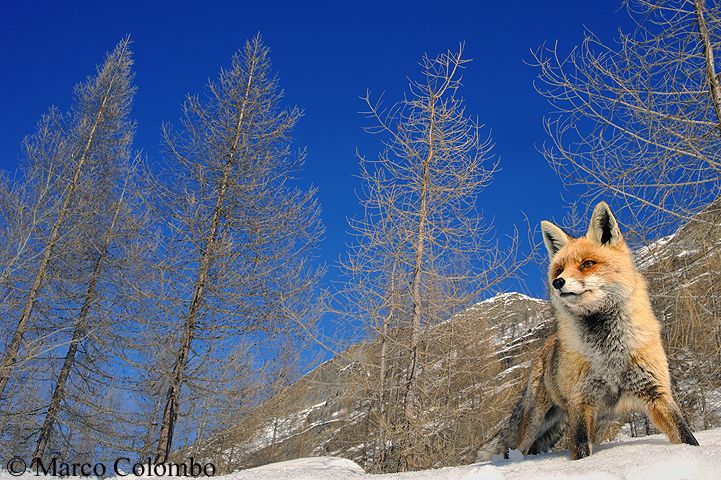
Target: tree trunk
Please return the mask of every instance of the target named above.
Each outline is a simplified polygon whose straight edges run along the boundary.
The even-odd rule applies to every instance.
[[[387,428],[388,422],[386,405],[388,400],[388,394],[386,384],[388,358],[388,327],[393,317],[394,309],[396,304],[395,291],[396,287],[395,280],[397,263],[394,262],[391,274],[390,285],[390,298],[389,313],[383,321],[381,329],[381,338],[379,384],[379,393],[378,397],[379,405],[379,417],[378,438],[379,452],[376,460],[378,465],[383,465],[387,459]]]
[[[88,315],[91,306],[96,296],[96,287],[99,276],[110,245],[111,240],[124,197],[124,190],[119,199],[111,222],[105,236],[100,254],[96,260],[83,303],[81,307],[78,319],[75,324],[70,345],[66,355],[52,395],[50,404],[40,432],[32,462],[42,459],[50,439],[60,406],[65,396],[65,389],[70,372],[74,364],[75,357],[80,343],[87,331]]]
[[[411,425],[416,416],[417,378],[416,374],[422,322],[422,297],[421,286],[424,263],[424,252],[427,239],[428,191],[430,187],[430,164],[435,153],[433,147],[434,141],[433,137],[435,110],[434,106],[435,97],[431,96],[430,101],[428,144],[428,154],[423,163],[420,195],[421,199],[418,221],[417,237],[415,245],[415,264],[411,282],[413,309],[411,331],[410,360],[407,373],[404,400],[404,413],[406,425],[406,437],[411,436]],[[410,445],[413,441],[407,438],[404,447],[401,452],[400,463],[400,470],[405,471],[413,467],[414,463]]]
[[[704,15],[705,8],[705,4],[704,0],[694,0],[695,11],[696,15],[699,33],[703,45],[705,58],[706,74],[710,93],[714,107],[716,113],[719,131],[721,132],[721,85],[715,70],[715,64],[713,50],[708,29]]]
[[[388,327],[387,324],[392,314],[389,314],[388,318],[384,320],[381,333],[380,366],[379,379],[379,396],[378,394],[379,408],[378,439],[379,452],[376,459],[377,465],[384,465],[386,458],[386,450],[387,436],[386,427],[387,423],[386,412],[386,386],[385,381],[387,366],[387,331]]]
[[[178,412],[180,391],[184,381],[185,371],[201,304],[203,300],[205,287],[207,281],[221,219],[221,215],[235,155],[240,139],[241,128],[244,118],[255,67],[257,59],[253,59],[248,76],[243,102],[239,109],[233,137],[219,187],[216,205],[210,223],[210,228],[201,257],[193,295],[189,309],[185,319],[183,332],[177,358],[173,370],[173,376],[167,392],[155,461],[156,465],[165,462],[171,449],[175,423],[177,419]]]
[[[68,212],[80,179],[84,164],[87,159],[93,143],[96,131],[102,120],[112,85],[111,82],[103,99],[83,150],[75,167],[72,179],[65,191],[62,205],[47,242],[26,302],[12,338],[3,357],[0,367],[0,399],[2,399],[11,373],[11,369],[14,365],[36,301],[44,282],[49,262],[53,254],[55,246],[60,236],[60,232]]]
[[[272,461],[274,454],[275,456],[275,450],[277,437],[278,421],[278,417],[274,417],[273,420],[273,430],[269,456]]]

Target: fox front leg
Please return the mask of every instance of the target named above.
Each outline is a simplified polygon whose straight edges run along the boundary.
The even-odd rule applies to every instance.
[[[638,364],[636,368],[627,373],[627,385],[632,386],[631,390],[636,397],[642,401],[649,417],[659,430],[665,433],[672,443],[684,443],[695,446],[699,445],[684,418],[672,395],[669,382],[659,382],[658,377],[667,378],[669,374],[663,375],[653,374],[653,369],[645,365]]]
[[[679,408],[669,393],[662,394],[657,398],[646,400],[646,404],[647,412],[653,423],[668,436],[669,440],[673,443],[683,443],[695,446],[699,444],[685,420]]]
[[[592,453],[593,434],[596,430],[596,417],[594,408],[589,404],[584,402],[576,405],[569,406],[569,438],[571,459],[575,460],[587,457]]]

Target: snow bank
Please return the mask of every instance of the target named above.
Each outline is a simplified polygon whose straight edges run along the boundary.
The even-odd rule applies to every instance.
[[[721,428],[695,433],[701,447],[670,444],[664,436],[658,435],[608,443],[596,448],[593,456],[577,461],[569,461],[567,452],[496,461],[488,463],[398,474],[372,475],[365,473],[362,468],[352,461],[336,457],[312,457],[272,464],[216,477],[220,480],[716,480],[721,478]],[[38,478],[31,474],[15,477],[0,469],[0,480]],[[137,477],[130,475],[122,479],[149,479],[159,477]]]
[[[721,476],[721,428],[695,434],[702,447],[670,444],[665,436],[659,435],[607,443],[596,447],[592,456],[578,461],[570,461],[567,452],[525,457],[521,460],[505,461],[400,474],[366,475],[358,465],[350,461],[332,457],[309,458],[280,463],[234,473],[224,480],[356,480],[360,479],[375,480],[632,480],[718,480]]]
[[[337,457],[311,457],[276,463],[241,471],[221,478],[225,480],[314,480],[318,479],[327,480],[342,480],[368,478],[362,467],[350,460]]]

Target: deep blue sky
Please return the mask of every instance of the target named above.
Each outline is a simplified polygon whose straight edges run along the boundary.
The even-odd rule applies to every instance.
[[[272,58],[289,102],[302,107],[307,112],[295,134],[299,144],[309,147],[305,179],[318,186],[327,232],[321,256],[333,264],[349,239],[346,218],[356,212],[356,147],[369,157],[379,150],[377,140],[362,132],[361,96],[368,88],[377,94],[384,92],[387,101],[400,98],[405,88],[407,75],[416,75],[422,53],[434,55],[465,41],[467,57],[474,60],[465,71],[463,92],[469,111],[490,128],[502,169],[491,186],[481,196],[479,206],[494,219],[501,238],[516,224],[523,228],[524,213],[534,225],[543,218],[563,218],[562,186],[535,147],[545,140],[541,122],[548,105],[533,90],[534,69],[523,63],[531,59],[529,50],[557,39],[565,52],[582,39],[584,26],[608,40],[628,20],[619,2],[553,1],[484,1],[443,2],[215,2],[95,1],[91,2],[5,1],[0,9],[0,168],[14,170],[19,163],[21,138],[32,131],[37,118],[51,105],[67,108],[74,84],[84,79],[123,36],[130,34],[134,43],[137,95],[133,114],[139,123],[135,145],[153,159],[159,159],[159,127],[162,121],[177,121],[184,94],[200,92],[210,77],[215,77],[220,67],[229,64],[231,54],[258,31],[272,50]],[[539,269],[528,269],[527,293],[545,295]]]

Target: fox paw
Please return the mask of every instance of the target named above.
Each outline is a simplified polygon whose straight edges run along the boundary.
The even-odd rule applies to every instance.
[[[571,449],[571,460],[576,460],[588,457],[591,453],[590,445],[587,443],[583,443],[578,445],[574,445]]]

